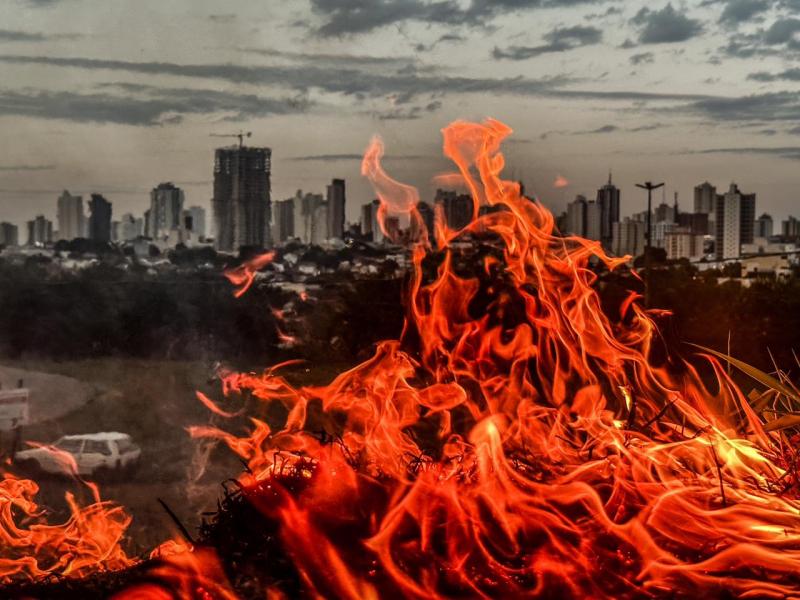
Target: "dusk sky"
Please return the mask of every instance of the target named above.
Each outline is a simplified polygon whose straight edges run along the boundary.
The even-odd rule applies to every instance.
[[[172,181],[186,189],[187,205],[210,206],[214,148],[235,141],[210,135],[253,131],[249,144],[273,148],[273,201],[293,195],[296,189],[321,193],[332,177],[345,177],[348,185],[348,218],[356,220],[359,206],[373,197],[359,174],[359,156],[375,132],[385,138],[388,171],[398,179],[419,186],[424,199],[432,196],[431,176],[450,168],[441,155],[440,129],[454,119],[498,118],[515,129],[512,141],[506,145],[507,176],[523,180],[528,190],[557,212],[578,193],[591,194],[607,179],[609,168],[622,191],[622,214],[642,209],[644,195],[633,183],[646,180],[665,181],[668,202],[677,190],[684,208],[691,209],[693,186],[707,179],[722,189],[735,180],[744,191],[758,193],[757,209],[779,220],[800,212],[800,0],[695,0],[687,2],[544,0],[347,0],[236,1],[184,0],[0,0],[0,219],[22,224],[39,213],[54,219],[56,200],[62,189],[84,195],[97,190],[113,202],[115,220],[128,211],[140,216],[149,203],[149,190],[161,181]],[[559,174],[571,182],[566,188],[553,187]]]

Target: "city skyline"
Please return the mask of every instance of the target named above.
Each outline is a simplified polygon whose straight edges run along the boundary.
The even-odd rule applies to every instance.
[[[452,167],[440,155],[439,129],[454,119],[496,116],[517,129],[505,150],[509,176],[520,180],[558,214],[577,193],[591,193],[611,167],[622,193],[622,215],[640,211],[644,197],[633,192],[634,182],[650,179],[667,182],[666,198],[676,191],[688,202],[695,184],[707,179],[724,189],[733,179],[744,188],[758,191],[760,207],[782,221],[797,200],[794,188],[800,99],[789,61],[798,53],[795,36],[800,29],[796,3],[780,0],[669,3],[468,1],[393,0],[378,3],[322,1],[276,6],[233,3],[223,10],[210,1],[162,3],[147,2],[112,11],[97,2],[10,0],[2,4],[3,28],[0,32],[0,122],[12,143],[0,148],[0,215],[20,226],[38,213],[53,217],[51,198],[68,188],[74,194],[104,193],[122,213],[142,213],[153,181],[172,181],[186,190],[188,201],[210,211],[213,135],[253,130],[252,145],[273,147],[273,200],[291,197],[296,189],[322,190],[333,176],[347,180],[351,222],[357,220],[357,207],[371,199],[368,185],[358,174],[360,153],[376,131],[387,140],[387,168],[396,178],[419,187],[423,197],[432,197],[437,186],[431,177]],[[572,183],[563,187],[553,185],[559,175]]]

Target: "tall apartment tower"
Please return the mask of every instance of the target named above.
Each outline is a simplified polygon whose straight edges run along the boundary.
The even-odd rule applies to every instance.
[[[700,213],[711,214],[715,212],[717,195],[716,191],[716,187],[708,182],[704,182],[694,188],[694,213]]]
[[[611,172],[609,172],[608,183],[597,191],[596,203],[599,205],[601,222],[600,225],[600,239],[606,248],[611,248],[613,235],[613,223],[619,222],[620,218],[620,190],[613,184]]]
[[[92,240],[102,242],[107,242],[111,241],[111,228],[112,204],[99,194],[92,194],[89,203],[90,214],[88,228],[88,237]]]
[[[331,184],[327,186],[327,235],[329,239],[342,239],[344,234],[346,193],[345,192],[345,181],[342,179],[333,179]]]
[[[216,248],[223,251],[236,251],[242,246],[267,247],[271,245],[270,227],[271,215],[270,197],[271,189],[271,149],[267,148],[248,147],[240,145],[232,147],[216,149],[214,171],[214,195],[212,202],[216,231]]]
[[[53,232],[52,222],[41,215],[32,220],[27,222],[28,234],[28,240],[27,244],[30,246],[49,244],[52,240]]]
[[[753,243],[754,233],[756,194],[742,194],[734,182],[727,193],[716,196],[716,203],[715,218],[716,222],[715,247],[717,261],[721,260],[739,257],[742,244]]]
[[[578,195],[575,200],[567,204],[566,217],[566,229],[565,233],[582,237],[586,235],[587,201],[584,195]]]
[[[0,222],[0,245],[9,246],[19,246],[18,227],[10,222]]]
[[[273,218],[273,227],[272,238],[275,243],[283,242],[287,240],[295,237],[294,218],[295,205],[293,197],[282,201],[278,201],[274,203]]]
[[[767,238],[773,236],[774,224],[772,216],[767,213],[763,213],[754,223],[754,237]]]
[[[168,237],[171,231],[182,227],[181,218],[185,196],[183,190],[170,182],[160,184],[151,191],[151,202],[149,212],[147,236],[155,239]]]
[[[70,240],[83,237],[85,230],[85,220],[82,196],[73,196],[65,189],[57,201],[57,209],[58,235],[60,240]]]
[[[191,215],[192,225],[192,231],[201,238],[206,238],[206,211],[203,207],[197,206],[190,206],[187,212]]]

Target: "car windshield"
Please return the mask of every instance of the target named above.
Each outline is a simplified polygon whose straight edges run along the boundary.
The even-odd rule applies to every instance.
[[[83,440],[79,439],[74,439],[62,438],[54,444],[56,448],[71,453],[76,453],[80,452]]]

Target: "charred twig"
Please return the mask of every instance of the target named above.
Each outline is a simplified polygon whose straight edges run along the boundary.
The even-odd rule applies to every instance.
[[[720,491],[722,499],[723,506],[727,507],[726,495],[725,494],[723,478],[720,465],[717,456],[713,443],[710,447],[711,449],[717,471],[718,475]]]
[[[642,430],[646,431],[649,427],[662,418],[670,407],[676,402],[673,400],[668,403],[653,417],[642,427]]]
[[[192,545],[195,545],[195,542],[192,536],[177,516],[166,503],[162,498],[156,498],[162,507],[177,527],[184,538],[188,542]]]

